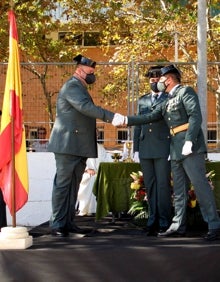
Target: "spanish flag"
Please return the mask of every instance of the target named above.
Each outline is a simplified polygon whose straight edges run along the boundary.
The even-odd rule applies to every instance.
[[[22,95],[20,71],[20,66],[18,46],[18,38],[15,15],[13,11],[8,12],[10,30],[9,35],[9,57],[5,88],[2,111],[0,138],[0,188],[2,189],[4,200],[8,207],[12,215],[20,209],[27,202],[28,196],[28,179],[27,160],[25,136],[25,130],[23,125],[22,110]]]

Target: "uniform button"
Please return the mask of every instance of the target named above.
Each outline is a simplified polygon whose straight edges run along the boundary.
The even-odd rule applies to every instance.
[[[152,123],[148,123],[151,125],[152,125]]]
[[[78,133],[78,130],[75,130],[75,133]]]
[[[171,120],[170,116],[168,119],[169,120]]]
[[[152,132],[152,129],[149,129],[149,132]]]

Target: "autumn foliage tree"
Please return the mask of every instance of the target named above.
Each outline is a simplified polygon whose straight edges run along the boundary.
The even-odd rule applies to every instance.
[[[72,54],[77,52],[80,48],[75,40],[77,33],[84,31],[98,31],[102,52],[107,54],[107,58],[111,62],[160,62],[175,61],[189,63],[195,63],[188,66],[185,76],[187,81],[193,73],[195,78],[197,74],[196,64],[197,60],[197,0],[160,0],[156,1],[144,0],[102,0],[60,0],[50,1],[45,0],[39,1],[35,0],[25,1],[14,0],[14,7],[18,21],[18,30],[20,30],[20,44],[22,52],[22,61],[27,62],[67,62],[72,60]],[[219,0],[207,0],[207,39],[208,61],[215,62],[220,62],[219,38],[220,26],[220,7]],[[114,100],[117,101],[119,93],[125,89],[126,77],[125,69],[116,66],[111,68],[112,83],[104,85],[102,93],[104,98],[112,102],[112,97],[109,93],[114,93]],[[219,108],[220,96],[220,63],[215,63],[207,79],[208,89],[216,98],[216,111],[218,124],[220,124]],[[7,61],[7,26],[6,13],[9,8],[9,1],[2,1],[0,5],[0,13],[6,17],[1,17],[0,22],[1,26],[0,31],[1,38],[0,49],[0,55],[1,61]],[[47,71],[47,64],[43,70],[33,66],[29,68],[41,81],[47,103],[50,104],[50,99],[53,94],[47,87],[46,83]],[[65,45],[63,42],[51,37],[51,33],[64,29],[70,31],[68,40],[72,40],[72,44]],[[196,87],[196,79],[191,79],[191,83]],[[178,42],[178,54],[174,52]],[[146,85],[143,89],[138,88],[139,91],[144,92]],[[220,132],[218,128],[218,140],[220,140]],[[113,52],[109,53],[110,48]]]

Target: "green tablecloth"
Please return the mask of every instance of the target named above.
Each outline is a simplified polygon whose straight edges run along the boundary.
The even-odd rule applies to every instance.
[[[109,212],[117,213],[118,212],[128,211],[129,207],[130,198],[131,192],[130,185],[132,181],[130,175],[132,172],[136,172],[140,170],[140,164],[136,163],[126,163],[120,162],[116,163],[100,163],[99,169],[97,175],[95,183],[94,182],[93,192],[95,195],[97,200],[96,219],[98,220],[108,215]]]
[[[102,163],[100,164],[93,190],[97,200],[96,219],[100,219],[108,215],[109,212],[117,213],[118,212],[128,211],[130,198],[131,193],[130,184],[132,180],[130,176],[131,173],[141,170],[140,164],[136,163],[126,163],[121,162],[117,163]],[[215,176],[213,182],[215,188],[213,192],[216,200],[217,209],[220,210],[220,162],[207,162],[206,164],[207,172],[214,170],[215,172]]]
[[[207,172],[214,170],[215,172],[215,177],[213,178],[214,190],[213,190],[216,202],[217,209],[220,210],[220,162],[207,162],[206,164]]]

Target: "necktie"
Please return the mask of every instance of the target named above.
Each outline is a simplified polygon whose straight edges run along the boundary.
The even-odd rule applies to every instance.
[[[158,94],[154,94],[153,97],[154,98],[153,101],[156,102],[158,98]]]

